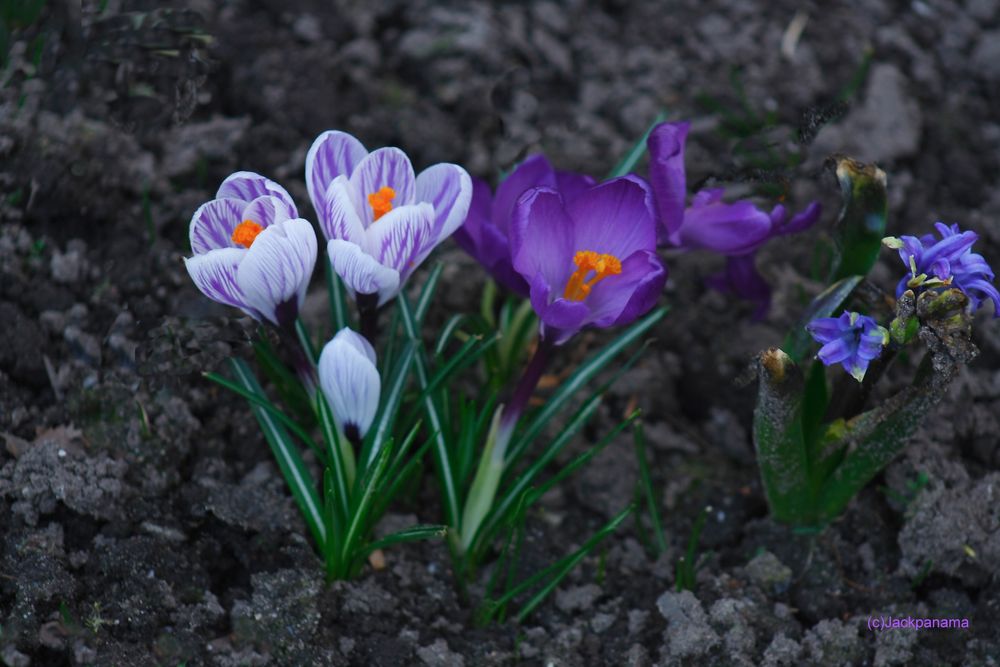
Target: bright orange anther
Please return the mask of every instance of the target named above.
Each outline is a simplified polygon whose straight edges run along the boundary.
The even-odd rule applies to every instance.
[[[574,256],[573,263],[578,267],[568,280],[564,292],[564,298],[575,301],[583,301],[589,294],[593,286],[601,280],[609,276],[620,274],[622,270],[620,260],[612,254],[599,254],[593,251],[578,251]],[[592,271],[595,275],[590,280],[586,280]]]
[[[373,211],[375,221],[393,209],[392,202],[396,195],[395,190],[387,186],[384,186],[376,192],[367,195],[368,201]]]
[[[248,219],[239,224],[234,230],[231,236],[232,241],[237,244],[249,248],[259,234],[263,231],[263,227],[257,223]]]

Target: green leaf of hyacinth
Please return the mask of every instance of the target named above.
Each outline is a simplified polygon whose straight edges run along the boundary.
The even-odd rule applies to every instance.
[[[837,160],[836,174],[841,186],[843,207],[834,229],[837,252],[830,282],[834,282],[850,276],[865,276],[877,260],[885,234],[887,214],[886,173],[873,164],[864,164],[849,158],[844,157]]]
[[[801,317],[786,336],[781,348],[794,362],[801,363],[812,344],[812,338],[805,329],[806,325],[813,320],[818,318],[831,317],[844,306],[863,279],[862,275],[853,275],[842,279],[831,285],[814,299]]]
[[[416,525],[391,534],[368,544],[359,552],[359,556],[364,557],[376,550],[385,548],[400,543],[445,537],[448,533],[448,527],[443,525]]]
[[[645,153],[647,149],[646,143],[651,132],[657,124],[664,122],[667,118],[667,113],[661,110],[656,116],[643,135],[622,158],[621,160],[608,175],[608,179],[623,176],[633,171],[636,165]]]
[[[284,478],[321,553],[325,553],[327,538],[327,526],[316,490],[316,484],[304,463],[292,438],[280,423],[270,413],[255,402],[251,402],[251,409],[255,416],[278,464]],[[259,397],[265,397],[264,392],[249,366],[243,360],[236,358],[229,358],[238,385]]]

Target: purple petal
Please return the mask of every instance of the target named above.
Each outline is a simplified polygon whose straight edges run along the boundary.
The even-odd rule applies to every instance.
[[[584,192],[594,186],[597,182],[593,177],[575,172],[567,171],[556,171],[556,189],[562,194],[564,201],[568,202],[574,200]]]
[[[1000,317],[1000,292],[989,282],[983,279],[975,279],[967,282],[961,286],[963,292],[968,296],[975,301],[975,309],[979,308],[983,300],[990,300],[993,304],[995,318]],[[972,294],[972,292],[982,292],[982,297]]]
[[[768,240],[771,227],[770,217],[747,200],[742,200],[732,204],[720,203],[686,209],[683,227],[679,231],[680,246],[687,248],[702,248],[728,255],[738,255],[751,252]]]
[[[277,223],[263,230],[256,238],[239,267],[237,280],[249,304],[267,319],[280,326],[290,324],[296,316],[304,298],[316,259],[317,241],[312,225],[304,219],[294,219]]]
[[[391,203],[394,209],[413,203],[415,199],[415,175],[409,159],[403,151],[394,147],[384,147],[369,153],[357,166],[350,178],[350,183],[357,197],[360,197],[359,215],[367,227],[374,221],[374,215],[367,196],[378,192],[382,187],[389,187],[396,193]]]
[[[273,196],[282,200],[297,218],[297,210],[291,197],[285,189],[277,183],[254,172],[242,171],[233,174],[226,178],[220,187],[216,195],[216,199],[228,198],[237,199],[248,203],[261,196]]]
[[[622,177],[605,182],[588,190],[567,205],[566,210],[575,223],[574,231],[573,250],[612,254],[621,260],[640,250],[654,250],[656,246],[656,223],[647,204],[647,191],[632,178]]]
[[[931,265],[940,257],[944,257],[949,259],[956,258],[969,250],[979,237],[975,232],[968,231],[957,235],[951,235],[937,242],[932,246],[924,251],[923,255],[919,259],[919,264],[922,269]]]
[[[382,305],[399,293],[400,277],[396,270],[383,266],[356,244],[343,240],[335,239],[328,242],[327,248],[328,256],[334,271],[342,280],[353,297],[357,294],[379,294],[378,306]]]
[[[232,199],[217,199],[205,203],[196,210],[192,218],[189,228],[189,237],[192,251],[196,256],[212,250],[237,247],[231,238],[233,231],[243,220],[242,215],[245,205],[243,201]]]
[[[582,302],[566,300],[559,294],[551,303],[553,289],[547,284],[545,277],[538,273],[531,281],[530,296],[532,305],[543,325],[559,332],[556,343],[563,343],[583,326],[590,312],[589,308]]]
[[[364,243],[365,235],[365,228],[360,218],[350,193],[351,185],[347,178],[342,175],[336,177],[330,184],[324,197],[325,208],[320,211],[320,227],[327,240],[340,239],[349,241],[360,245]]]
[[[273,196],[263,196],[255,199],[244,208],[241,217],[243,221],[249,220],[258,224],[265,228],[277,222],[297,217],[296,213],[282,200]]]
[[[657,302],[667,279],[667,272],[662,262],[655,252],[641,249],[623,260],[621,274],[607,277],[595,285],[584,301],[590,310],[589,323],[597,327],[604,327],[627,324],[649,311]]]
[[[843,331],[838,318],[827,317],[829,318],[818,318],[811,321],[805,327],[808,332],[817,342],[825,344],[842,335]]]
[[[364,146],[352,135],[339,131],[326,131],[319,135],[313,143],[308,152],[305,165],[305,174],[307,189],[315,210],[320,211],[326,207],[325,196],[331,182],[339,176],[350,177],[355,168],[368,153]]]
[[[706,282],[709,286],[723,292],[733,293],[740,298],[756,304],[752,317],[755,321],[761,319],[767,314],[771,300],[771,288],[757,270],[755,263],[755,253],[727,257],[725,271],[721,274],[709,277]]]
[[[845,360],[852,356],[853,350],[851,346],[842,338],[838,338],[824,345],[819,351],[817,355],[824,364],[828,366]]]
[[[259,313],[249,307],[237,280],[237,270],[248,250],[230,247],[207,252],[190,258],[185,258],[185,265],[194,283],[203,294],[216,302],[242,309],[256,319],[260,319]]]
[[[662,241],[672,240],[677,231],[681,228],[684,218],[686,195],[686,176],[684,166],[684,148],[690,124],[685,122],[663,123],[653,128],[647,142],[650,158],[649,176],[656,202],[659,219],[660,237]]]
[[[940,257],[928,267],[931,274],[942,280],[947,279],[951,274],[951,265],[947,258]]]
[[[514,212],[514,208],[519,199],[527,190],[536,187],[557,188],[556,175],[550,163],[544,155],[538,154],[529,157],[517,166],[498,186],[494,197],[491,217],[495,225],[503,232],[509,234],[508,228]]]
[[[493,224],[490,218],[493,198],[491,189],[488,183],[482,179],[472,176],[472,195],[469,210],[465,222],[456,231],[452,237],[465,252],[481,262],[479,249],[482,244],[482,229]]]
[[[434,207],[435,217],[433,233],[439,242],[448,237],[465,222],[469,211],[472,195],[472,182],[467,172],[455,164],[441,163],[425,169],[416,177],[416,202],[428,202]]]
[[[422,259],[436,245],[433,235],[434,208],[427,203],[411,205],[395,208],[374,223],[368,230],[368,252],[382,265],[398,271],[401,277],[401,283],[418,266]]]
[[[528,280],[534,281],[535,277],[541,275],[552,290],[561,294],[569,277],[575,269],[573,258],[575,251],[572,245],[574,223],[564,209],[562,198],[556,191],[545,188],[536,188],[525,193],[517,203],[511,220],[510,235],[510,250],[514,268]]]
[[[527,281],[513,267],[508,239],[495,226],[491,224],[484,227],[481,232],[481,243],[477,258],[495,280],[505,288],[523,297],[529,297],[529,287]]]
[[[822,206],[818,201],[814,201],[809,204],[803,210],[792,217],[791,220],[777,228],[776,232],[783,235],[797,233],[806,230],[819,220],[822,212]]]
[[[721,201],[725,193],[725,188],[720,187],[718,188],[707,188],[699,191],[692,197],[692,201],[689,208],[697,208],[709,206]]]

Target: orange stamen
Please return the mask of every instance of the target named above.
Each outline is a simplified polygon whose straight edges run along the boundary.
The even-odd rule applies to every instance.
[[[574,264],[578,267],[568,280],[564,292],[564,298],[575,301],[583,301],[590,293],[593,286],[600,281],[609,276],[621,274],[622,269],[620,260],[612,254],[599,254],[593,251],[578,251],[573,258]],[[586,280],[592,271],[595,275],[590,280]]]
[[[257,223],[248,219],[239,224],[233,231],[231,238],[234,243],[250,248],[257,236],[263,231],[263,227]]]
[[[368,201],[373,211],[375,221],[393,209],[391,202],[396,196],[395,190],[387,186],[384,186],[376,192],[367,195]]]

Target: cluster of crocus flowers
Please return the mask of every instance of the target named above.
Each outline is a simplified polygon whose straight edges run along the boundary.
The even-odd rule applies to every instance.
[[[758,318],[765,314],[770,305],[770,288],[756,269],[755,258],[757,251],[774,237],[805,231],[820,218],[821,208],[818,202],[813,202],[800,212],[790,216],[786,207],[780,204],[767,213],[748,200],[727,203],[723,201],[724,188],[705,189],[695,193],[688,205],[684,154],[689,122],[665,122],[653,128],[647,142],[650,158],[650,180],[660,224],[659,231],[661,243],[686,250],[708,250],[727,256],[725,272],[708,280],[711,286],[724,291],[729,291],[756,304],[754,316]]]
[[[979,236],[973,231],[962,231],[957,224],[948,225],[937,221],[935,227],[941,238],[928,234],[918,238],[913,236],[888,237],[882,241],[887,246],[897,250],[908,272],[898,283],[896,293],[897,298],[907,289],[920,290],[953,287],[959,289],[968,297],[973,310],[977,310],[987,301],[992,301],[994,308],[994,317],[1000,317],[1000,293],[992,283],[996,275],[981,255],[971,251]]]
[[[870,362],[879,357],[889,340],[888,330],[878,324],[873,318],[854,312],[845,312],[838,317],[816,318],[805,327],[811,336],[822,345],[817,356],[824,365],[830,366],[838,363],[859,382],[863,380]]]
[[[328,241],[327,251],[334,269],[354,298],[364,295],[378,307],[395,297],[406,280],[438,244],[452,234],[466,219],[472,194],[471,179],[462,167],[445,163],[433,165],[416,176],[407,155],[395,147],[380,148],[369,153],[357,138],[341,131],[327,131],[320,135],[311,146],[306,159],[306,184],[323,233]]]
[[[197,287],[210,299],[242,310],[255,319],[283,327],[292,326],[299,312],[317,257],[317,240],[312,225],[307,221],[297,217],[297,210],[286,190],[273,181],[252,172],[236,172],[223,182],[215,198],[198,208],[190,223],[189,234],[193,257],[185,259],[186,267]]]

